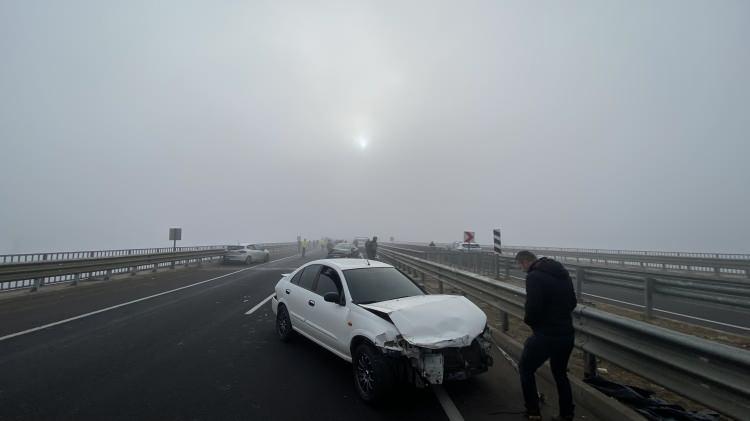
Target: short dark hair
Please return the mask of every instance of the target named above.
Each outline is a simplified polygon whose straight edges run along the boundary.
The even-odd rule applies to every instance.
[[[533,253],[531,251],[525,250],[520,250],[515,256],[515,261],[518,262],[532,262],[537,260],[537,256]]]

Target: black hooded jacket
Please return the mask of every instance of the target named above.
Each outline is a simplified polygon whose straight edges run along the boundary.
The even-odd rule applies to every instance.
[[[555,336],[570,335],[574,333],[571,314],[576,306],[577,302],[572,282],[569,273],[562,264],[554,260],[546,258],[540,258],[530,268],[526,277],[526,297],[524,322],[531,327],[534,333]]]

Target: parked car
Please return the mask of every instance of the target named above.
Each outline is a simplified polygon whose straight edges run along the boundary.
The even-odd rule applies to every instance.
[[[335,245],[333,249],[328,253],[327,258],[360,258],[361,254],[358,248],[351,243],[344,242]]]
[[[276,329],[280,340],[287,341],[299,334],[352,364],[355,388],[361,399],[370,403],[385,399],[396,382],[409,382],[419,387],[451,380],[461,380],[486,371],[492,362],[486,314],[464,296],[444,295],[428,295],[408,277],[392,266],[381,262],[358,259],[326,259],[311,262],[282,277],[275,288],[275,294],[271,300],[276,319]]]
[[[243,243],[238,245],[231,245],[227,247],[227,251],[224,256],[223,261],[225,263],[233,262],[240,263],[249,264],[257,262],[268,262],[270,259],[270,252],[266,249],[259,245]]]

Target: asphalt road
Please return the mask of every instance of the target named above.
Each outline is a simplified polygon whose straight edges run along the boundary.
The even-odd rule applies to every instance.
[[[322,257],[314,253],[305,260],[297,255],[250,267],[216,265],[152,274],[0,299],[0,419],[173,419],[177,420],[256,419],[305,420],[447,420],[445,405],[454,405],[463,420],[521,420],[521,415],[506,413],[522,409],[516,373],[498,354],[493,371],[468,382],[447,385],[445,395],[430,389],[405,388],[394,400],[378,408],[365,405],[355,394],[350,365],[302,337],[285,344],[277,339],[270,303],[259,305],[268,297],[282,273],[289,272],[307,260]],[[553,407],[543,409],[553,415]],[[257,306],[255,313],[244,314]]]

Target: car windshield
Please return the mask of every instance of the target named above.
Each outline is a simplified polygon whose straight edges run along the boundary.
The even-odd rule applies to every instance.
[[[353,302],[357,304],[365,304],[424,294],[415,283],[393,267],[377,267],[373,268],[349,269],[344,272],[345,277]]]
[[[342,243],[335,246],[335,249],[346,250],[348,250],[352,248],[353,246],[350,244],[346,243]]]

